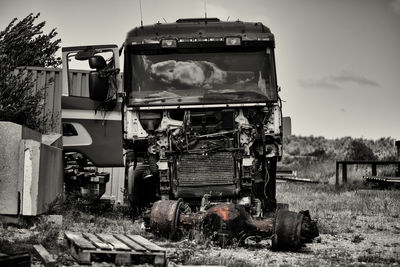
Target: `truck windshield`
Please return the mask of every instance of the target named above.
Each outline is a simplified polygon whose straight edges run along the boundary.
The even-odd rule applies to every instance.
[[[132,53],[128,57],[128,63],[125,67],[125,74],[129,75],[125,81],[125,89],[129,97],[129,104],[134,106],[163,105],[202,104],[259,102],[276,101],[277,95],[274,64],[272,51],[268,48],[260,51],[244,52],[190,53],[149,54],[145,55]]]

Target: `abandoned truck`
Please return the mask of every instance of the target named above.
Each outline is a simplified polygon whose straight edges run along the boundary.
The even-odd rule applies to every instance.
[[[151,218],[153,226],[169,229],[176,228],[179,219],[182,199],[191,206],[201,206],[203,210],[215,203],[231,203],[227,210],[245,209],[248,214],[260,217],[276,210],[276,166],[282,155],[282,108],[277,85],[274,50],[274,36],[269,29],[261,23],[223,22],[215,18],[196,19],[180,19],[172,23],[136,27],[127,34],[123,47],[119,50],[116,45],[71,47],[63,48],[64,70],[69,69],[69,61],[73,59],[87,62],[92,70],[89,74],[89,98],[74,97],[69,93],[74,85],[67,71],[63,72],[64,94],[62,101],[63,113],[64,149],[81,153],[97,166],[126,166],[126,191],[131,204],[138,208],[154,202]],[[118,59],[123,50],[124,60],[123,83]],[[109,53],[109,60],[104,59],[103,53]],[[301,230],[293,226],[292,232]]]

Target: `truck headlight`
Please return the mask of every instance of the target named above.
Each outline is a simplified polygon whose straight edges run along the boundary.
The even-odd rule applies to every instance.
[[[164,48],[176,48],[177,46],[177,40],[175,39],[163,39],[161,42],[161,47]]]
[[[226,36],[225,41],[226,46],[240,46],[241,44],[241,38],[239,37],[227,37]]]

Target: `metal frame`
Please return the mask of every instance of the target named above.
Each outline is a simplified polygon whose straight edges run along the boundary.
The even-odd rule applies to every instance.
[[[377,176],[377,166],[380,165],[398,165],[399,172],[400,170],[400,161],[354,161],[348,160],[350,161],[336,161],[336,185],[339,185],[339,173],[340,165],[342,165],[342,182],[343,184],[347,183],[347,166],[350,165],[360,165],[358,164],[367,165],[371,165],[372,171],[372,176]]]

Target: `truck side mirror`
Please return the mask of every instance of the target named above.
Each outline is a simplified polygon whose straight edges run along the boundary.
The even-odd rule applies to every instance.
[[[100,70],[104,69],[107,65],[106,61],[105,60],[102,56],[98,55],[96,55],[89,58],[89,64],[90,68],[98,70]]]
[[[107,98],[108,91],[109,87],[109,79],[107,75],[101,75],[101,71],[106,68],[107,64],[105,60],[102,56],[96,55],[89,58],[89,64],[90,68],[97,70],[89,72],[89,95],[92,100],[103,101]]]

